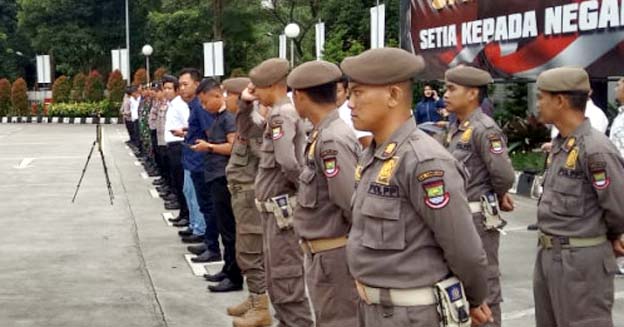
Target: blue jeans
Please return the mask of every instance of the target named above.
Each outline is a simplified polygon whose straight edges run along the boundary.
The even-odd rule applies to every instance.
[[[204,218],[199,206],[195,189],[193,181],[191,177],[191,172],[187,170],[184,170],[184,181],[183,192],[186,199],[189,211],[189,226],[193,232],[194,235],[205,235],[206,226]]]
[[[200,209],[203,214],[205,222],[205,227],[204,242],[209,250],[215,253],[220,253],[219,236],[213,203],[212,193],[205,180],[204,171],[200,172],[191,172],[192,180],[194,184]]]

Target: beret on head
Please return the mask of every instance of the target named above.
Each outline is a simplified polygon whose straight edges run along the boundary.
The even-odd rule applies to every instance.
[[[288,86],[294,89],[304,89],[327,84],[331,82],[335,82],[341,78],[342,74],[341,70],[339,69],[337,65],[324,61],[309,61],[295,68],[288,76],[287,81]]]
[[[349,78],[355,82],[367,85],[384,85],[402,82],[410,80],[420,73],[424,69],[425,65],[424,60],[421,56],[417,56],[399,48],[378,48],[368,50],[359,55],[345,58],[341,63],[341,67],[343,71]]]
[[[250,82],[250,79],[245,77],[239,77],[237,78],[230,78],[224,81],[223,84],[224,88],[227,92],[240,94],[245,90],[243,89],[247,88]]]
[[[289,71],[289,63],[287,60],[278,58],[272,58],[267,60],[266,60],[252,69],[250,73],[250,78],[253,84],[258,87],[269,87],[286,77]]]
[[[473,67],[467,66],[458,66],[447,70],[445,74],[445,80],[449,82],[464,86],[471,87],[479,87],[487,85],[493,82],[491,75],[487,71]]]
[[[588,74],[584,69],[572,67],[563,67],[559,68],[551,69],[541,73],[538,77],[537,84],[538,89],[550,92],[569,92],[573,91],[590,92],[591,88]]]

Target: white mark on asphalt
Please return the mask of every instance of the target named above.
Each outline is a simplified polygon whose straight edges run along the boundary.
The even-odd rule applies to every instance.
[[[134,164],[135,166],[139,166],[142,164],[138,161],[135,161]]]
[[[191,269],[192,273],[196,276],[202,276],[206,273],[210,274],[214,274],[221,270],[224,264],[223,261],[207,263],[195,263],[191,261],[191,258],[196,257],[192,254],[185,254],[184,256],[187,263]]]
[[[173,227],[173,223],[168,220],[174,218],[172,213],[168,212],[166,212],[162,214],[162,216],[165,222],[168,226]]]
[[[18,166],[14,166],[14,168],[19,169],[23,169],[28,168],[31,163],[36,159],[34,158],[24,158],[20,163]]]
[[[152,197],[154,198],[158,198],[159,196],[159,195],[156,189],[150,189],[149,191]]]
[[[148,177],[149,177],[147,173],[143,172],[141,172],[141,177],[144,179],[148,179]]]

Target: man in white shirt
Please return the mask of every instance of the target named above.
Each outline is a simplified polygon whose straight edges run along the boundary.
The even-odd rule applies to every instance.
[[[348,97],[347,93],[348,81],[344,76],[343,78],[337,82],[337,104],[338,108],[339,116],[347,125],[351,127],[360,143],[363,149],[367,148],[371,143],[373,137],[370,132],[362,131],[355,129],[351,117],[351,110],[348,106],[348,101],[346,101]]]
[[[136,86],[132,88],[132,93],[129,99],[130,113],[131,122],[132,130],[132,134],[131,138],[133,143],[137,150],[139,155],[143,154],[142,144],[140,136],[139,115],[139,106],[141,99],[141,86]]]
[[[609,137],[612,142],[624,157],[624,78],[621,78],[618,82],[615,89],[616,96],[617,102],[621,105],[618,109],[618,114],[612,123]],[[619,275],[624,275],[624,257],[618,257],[617,260],[619,268]]]
[[[184,170],[182,164],[182,154],[184,143],[184,137],[174,135],[174,132],[183,130],[187,128],[190,111],[188,105],[181,97],[178,93],[179,84],[177,78],[168,75],[163,78],[163,89],[168,102],[168,109],[166,115],[164,139],[167,144],[167,150],[170,168],[170,180],[177,199],[177,203],[169,202],[165,202],[165,208],[169,210],[180,209],[180,220],[185,219],[188,221],[189,215],[189,211],[183,191],[184,181]]]

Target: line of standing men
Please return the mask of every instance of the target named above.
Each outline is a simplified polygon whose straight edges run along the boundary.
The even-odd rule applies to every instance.
[[[305,63],[289,73],[288,61],[270,58],[250,71],[250,83],[243,78],[224,82],[229,101],[221,100],[222,92],[215,81],[203,81],[197,90],[203,109],[222,114],[224,102],[236,107],[236,129],[222,128],[217,141],[198,141],[190,148],[230,157],[220,191],[233,199],[231,205],[236,222],[236,260],[246,278],[251,295],[242,303],[227,309],[236,326],[270,326],[269,298],[280,326],[437,326],[501,325],[501,289],[498,263],[499,231],[506,225],[499,212],[513,210],[514,204],[508,193],[514,178],[504,136],[496,123],[478,108],[492,80],[488,72],[465,66],[454,68],[445,73],[447,110],[457,115],[444,146],[417,128],[412,115],[412,80],[426,67],[422,59],[399,49],[374,49],[344,60],[340,67],[323,61]],[[534,286],[537,326],[573,326],[572,322],[595,326],[612,326],[614,252],[624,256],[624,195],[615,192],[624,184],[624,161],[606,138],[588,128],[582,112],[589,90],[589,78],[582,69],[561,68],[545,72],[538,78],[540,117],[562,131],[552,152],[538,212],[540,239]],[[372,144],[363,152],[355,135],[336,112],[337,84],[343,74],[349,77],[349,105],[354,128],[372,133]],[[226,268],[221,275],[208,278],[228,280]],[[305,127],[304,118],[312,124],[312,130]],[[230,207],[229,201],[212,204]],[[287,95],[289,86],[292,90],[292,102]],[[565,286],[576,281],[577,289]]]

